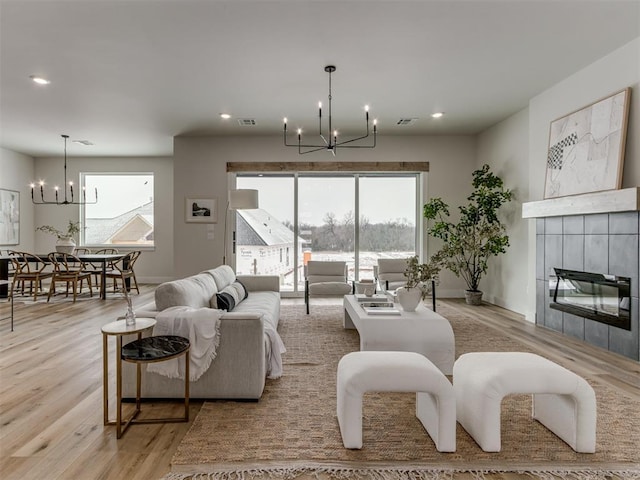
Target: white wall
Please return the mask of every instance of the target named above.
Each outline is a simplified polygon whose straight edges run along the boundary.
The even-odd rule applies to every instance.
[[[411,136],[379,137],[377,147],[373,149],[342,151],[335,158],[321,152],[305,156],[298,155],[296,149],[283,147],[281,136],[259,137],[175,137],[174,142],[174,250],[175,272],[177,277],[189,275],[221,264],[223,255],[223,225],[226,202],[227,183],[226,162],[328,161],[363,161],[382,162],[386,161],[429,162],[430,166],[427,183],[429,197],[439,196],[452,205],[458,206],[470,192],[471,173],[474,169],[476,142],[474,136],[415,137]],[[213,239],[208,238],[208,226],[201,224],[187,224],[184,220],[184,203],[187,196],[216,196],[219,203],[219,222],[214,227]],[[461,295],[465,284],[448,273],[444,273],[438,295]],[[431,252],[435,247],[429,245]]]
[[[527,180],[529,170],[528,159],[529,152],[528,145],[528,109],[524,109],[482,133],[478,137],[477,162],[478,168],[484,164],[490,165],[492,172],[502,178],[505,183],[505,187],[514,190],[514,199],[501,209],[501,217],[505,223],[511,244],[504,255],[490,258],[488,273],[481,282],[485,300],[513,311],[532,316],[534,312],[528,311],[527,273],[528,227],[527,221],[521,218],[522,202],[529,199],[529,188]]]
[[[173,278],[173,198],[172,157],[116,157],[112,158],[92,157],[73,157],[67,159],[67,178],[79,184],[79,172],[154,172],[154,224],[155,248],[151,250],[144,250],[136,264],[136,275],[139,281],[153,283],[165,281]],[[79,220],[79,206],[75,205],[62,206],[52,205],[35,206],[34,229],[41,225],[48,224],[60,229],[64,228],[70,220]],[[63,159],[39,158],[35,160],[35,170],[30,176],[26,176],[21,180],[27,184],[31,181],[45,180],[50,188],[57,183],[61,185],[64,178]],[[56,238],[38,231],[35,235],[34,250],[40,253],[54,251]]]
[[[0,249],[4,250],[29,251],[33,251],[34,243],[34,209],[31,201],[29,183],[34,175],[34,159],[26,155],[15,152],[4,148],[0,148],[0,188],[19,191],[20,195],[20,243],[17,245],[0,245]]]

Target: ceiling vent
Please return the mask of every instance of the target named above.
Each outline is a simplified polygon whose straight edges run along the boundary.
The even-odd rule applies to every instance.
[[[73,143],[80,144],[87,146],[91,146],[95,145],[90,141],[86,140],[74,140]]]
[[[417,118],[402,118],[398,120],[397,125],[413,125],[419,119]]]
[[[256,123],[255,119],[248,118],[244,118],[242,119],[238,119],[238,122],[240,126],[254,126],[257,124]]]

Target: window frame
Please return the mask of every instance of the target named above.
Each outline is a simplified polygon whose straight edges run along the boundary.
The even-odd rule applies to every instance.
[[[245,177],[289,177],[293,179],[294,229],[294,244],[292,265],[299,265],[298,250],[299,227],[298,223],[299,207],[299,199],[298,182],[300,178],[311,177],[348,177],[353,179],[355,187],[354,210],[355,219],[354,228],[354,257],[359,259],[360,248],[359,241],[359,217],[360,205],[359,192],[361,179],[375,177],[381,178],[390,177],[401,177],[415,179],[415,236],[414,240],[415,254],[421,258],[423,249],[423,239],[421,231],[423,227],[423,220],[421,208],[423,195],[424,174],[428,172],[428,163],[419,163],[421,168],[409,169],[406,163],[395,164],[406,168],[398,168],[386,169],[380,168],[380,164],[376,164],[376,169],[357,171],[332,171],[308,169],[304,168],[298,172],[289,171],[283,172],[278,172],[269,165],[264,168],[257,168],[255,172],[245,168],[238,168],[238,164],[228,164],[227,170],[231,176],[230,186],[234,184],[234,188],[243,188],[237,186],[237,179]],[[294,268],[293,290],[280,292],[285,296],[299,296],[303,293],[299,288],[298,268]],[[359,280],[359,272],[360,266],[358,259],[355,264],[355,280]],[[232,253],[232,261],[235,268],[236,255]],[[229,230],[235,230],[234,226]],[[263,164],[253,164],[254,166]]]

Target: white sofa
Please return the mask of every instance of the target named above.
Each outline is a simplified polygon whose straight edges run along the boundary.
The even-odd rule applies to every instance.
[[[211,306],[212,297],[237,280],[241,282],[247,290],[248,296],[234,307],[232,311],[222,314],[220,325],[220,341],[215,359],[207,371],[196,381],[190,384],[190,397],[196,399],[240,399],[255,400],[261,397],[265,383],[265,378],[270,374],[271,342],[264,329],[270,327],[277,331],[280,314],[279,276],[237,276],[229,266],[224,265],[186,278],[164,283],[158,286],[155,292],[155,301],[135,310],[138,317],[156,316],[159,311],[175,306],[187,306],[198,308]],[[142,398],[184,398],[184,381],[147,372],[143,367],[142,378]],[[135,365],[123,362],[123,398],[135,398]],[[135,339],[133,335],[122,342]]]

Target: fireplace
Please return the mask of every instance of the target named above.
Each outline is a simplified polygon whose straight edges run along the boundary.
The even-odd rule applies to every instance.
[[[559,268],[554,268],[556,275],[550,276],[549,287],[550,300],[549,307],[627,330],[631,330],[630,304],[631,278],[599,273],[584,272]]]
[[[523,216],[527,218],[536,217],[536,294],[535,317],[536,324],[640,362],[640,187],[628,189],[532,202],[537,208],[526,214],[523,204]],[[558,288],[559,302],[554,300],[556,283],[553,283],[550,295],[550,276],[556,276],[555,268],[579,272],[599,272],[599,276],[614,282],[615,293],[605,292],[607,308],[597,308],[598,319],[593,319],[592,312],[559,310],[563,303],[579,303],[577,299],[566,299],[571,289],[564,279]],[[629,281],[628,287],[616,282],[615,275]],[[632,194],[625,200],[621,197],[628,192]],[[570,307],[584,307],[584,305],[570,305]],[[610,315],[600,315],[602,310]],[[603,210],[616,210],[607,213]]]

